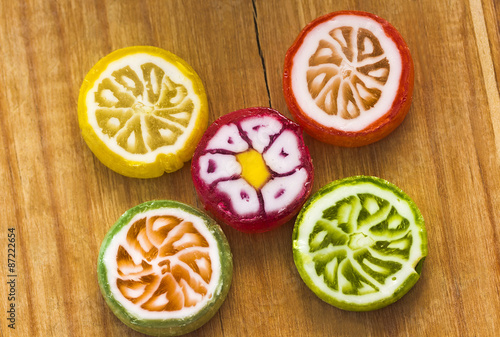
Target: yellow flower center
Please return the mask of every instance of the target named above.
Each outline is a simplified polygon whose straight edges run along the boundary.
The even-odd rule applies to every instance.
[[[250,184],[255,188],[259,189],[267,182],[270,177],[270,172],[269,172],[261,154],[253,149],[247,151],[236,155],[236,158],[242,167],[242,172],[241,176]]]

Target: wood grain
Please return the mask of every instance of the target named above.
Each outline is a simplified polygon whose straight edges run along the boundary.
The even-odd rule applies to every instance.
[[[315,165],[314,191],[332,180],[358,174],[377,175],[396,184],[411,196],[425,216],[429,239],[429,252],[420,281],[400,301],[384,309],[366,313],[343,312],[321,301],[302,282],[293,263],[291,247],[292,222],[266,234],[247,235],[223,226],[233,252],[235,266],[233,284],[227,299],[215,317],[191,336],[496,336],[500,328],[500,117],[499,96],[500,63],[500,6],[496,0],[403,1],[235,0],[179,0],[161,1],[105,0],[83,1],[27,0],[0,3],[0,203],[5,216],[1,230],[0,332],[2,336],[140,336],[116,319],[103,301],[97,285],[96,261],[100,244],[111,225],[129,208],[152,199],[174,199],[201,208],[190,178],[189,164],[177,172],[148,180],[126,178],[109,170],[94,157],[80,135],[77,118],[78,91],[84,77],[93,64],[112,50],[131,45],[154,45],[171,51],[190,63],[204,81],[209,101],[210,121],[233,110],[254,106],[271,106],[290,118],[281,89],[284,54],[304,25],[322,14],[345,9],[369,11],[387,19],[398,29],[410,47],[415,64],[415,90],[411,110],[402,125],[386,139],[366,147],[347,149],[327,145],[305,136]],[[9,329],[7,318],[8,302],[7,228],[16,228],[16,330]]]

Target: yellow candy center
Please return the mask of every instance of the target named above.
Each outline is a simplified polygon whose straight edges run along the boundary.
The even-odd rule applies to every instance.
[[[247,151],[236,155],[236,158],[242,167],[242,172],[241,176],[250,184],[255,188],[259,189],[267,182],[270,177],[270,173],[268,170],[261,154],[255,150],[251,149]]]
[[[142,102],[138,101],[136,101],[132,106],[133,111],[136,113],[148,114],[152,114],[154,111],[154,106],[143,104]]]

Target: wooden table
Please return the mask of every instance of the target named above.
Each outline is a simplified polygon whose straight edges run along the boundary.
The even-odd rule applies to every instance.
[[[285,52],[306,23],[323,14],[348,8],[376,13],[391,22],[407,40],[415,63],[415,88],[411,110],[402,125],[385,140],[360,148],[348,149],[327,145],[305,136],[316,168],[313,192],[332,180],[359,174],[379,176],[401,187],[417,203],[426,220],[430,251],[419,283],[397,303],[378,311],[363,313],[344,312],[321,301],[303,284],[293,263],[291,245],[292,222],[266,234],[248,235],[223,226],[231,246],[235,264],[233,284],[227,299],[216,316],[191,336],[497,336],[500,326],[500,104],[498,80],[500,76],[500,6],[497,0],[401,1],[190,0],[148,1],[118,0],[9,0],[0,4],[0,204],[3,215],[1,234],[0,330],[2,336],[138,336],[111,314],[99,291],[96,275],[96,261],[102,238],[122,213],[134,205],[153,199],[175,199],[201,208],[191,180],[189,164],[177,172],[148,180],[126,178],[108,169],[97,160],[82,139],[77,120],[77,97],[82,80],[94,63],[113,50],[131,45],[154,45],[174,52],[194,67],[206,85],[211,121],[234,110],[254,106],[271,106],[291,118],[282,93],[281,79]],[[15,234],[15,287],[11,287],[7,257],[9,227]],[[15,303],[15,330],[8,327],[10,304]],[[13,290],[16,299],[7,299]]]

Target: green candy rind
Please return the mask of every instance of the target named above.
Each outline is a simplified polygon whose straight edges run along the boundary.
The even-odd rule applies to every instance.
[[[151,201],[135,206],[124,213],[108,232],[104,239],[100,249],[97,266],[98,281],[101,292],[107,304],[115,315],[125,324],[129,327],[144,334],[155,336],[177,336],[186,334],[199,328],[207,322],[215,315],[227,296],[231,284],[232,278],[233,265],[232,256],[229,244],[223,232],[215,221],[200,211],[185,204],[179,202],[168,200],[158,200],[156,201]],[[130,223],[131,219],[137,214],[161,208],[169,209],[177,208],[203,219],[207,227],[216,240],[218,248],[221,265],[221,279],[218,284],[211,299],[202,309],[191,316],[179,319],[166,319],[162,320],[146,319],[142,319],[128,312],[112,295],[107,278],[107,268],[103,260],[104,254],[110,243],[112,238],[125,226]]]
[[[306,284],[319,298],[328,303],[343,310],[354,311],[369,311],[379,309],[387,306],[397,301],[407,293],[419,279],[425,258],[428,252],[427,247],[427,233],[425,227],[423,216],[412,199],[396,186],[389,182],[377,177],[367,176],[354,176],[334,181],[326,185],[308,199],[297,216],[292,235],[293,245],[293,258],[298,271],[301,277]],[[319,288],[309,276],[304,267],[305,262],[303,258],[302,254],[298,248],[298,241],[299,227],[303,220],[305,214],[308,209],[313,203],[327,194],[342,186],[356,185],[360,183],[368,183],[372,184],[377,188],[389,191],[409,204],[415,220],[415,224],[420,228],[419,232],[421,240],[421,258],[415,266],[415,273],[411,274],[392,295],[382,300],[366,304],[357,304],[344,301],[340,301],[325,293]]]

